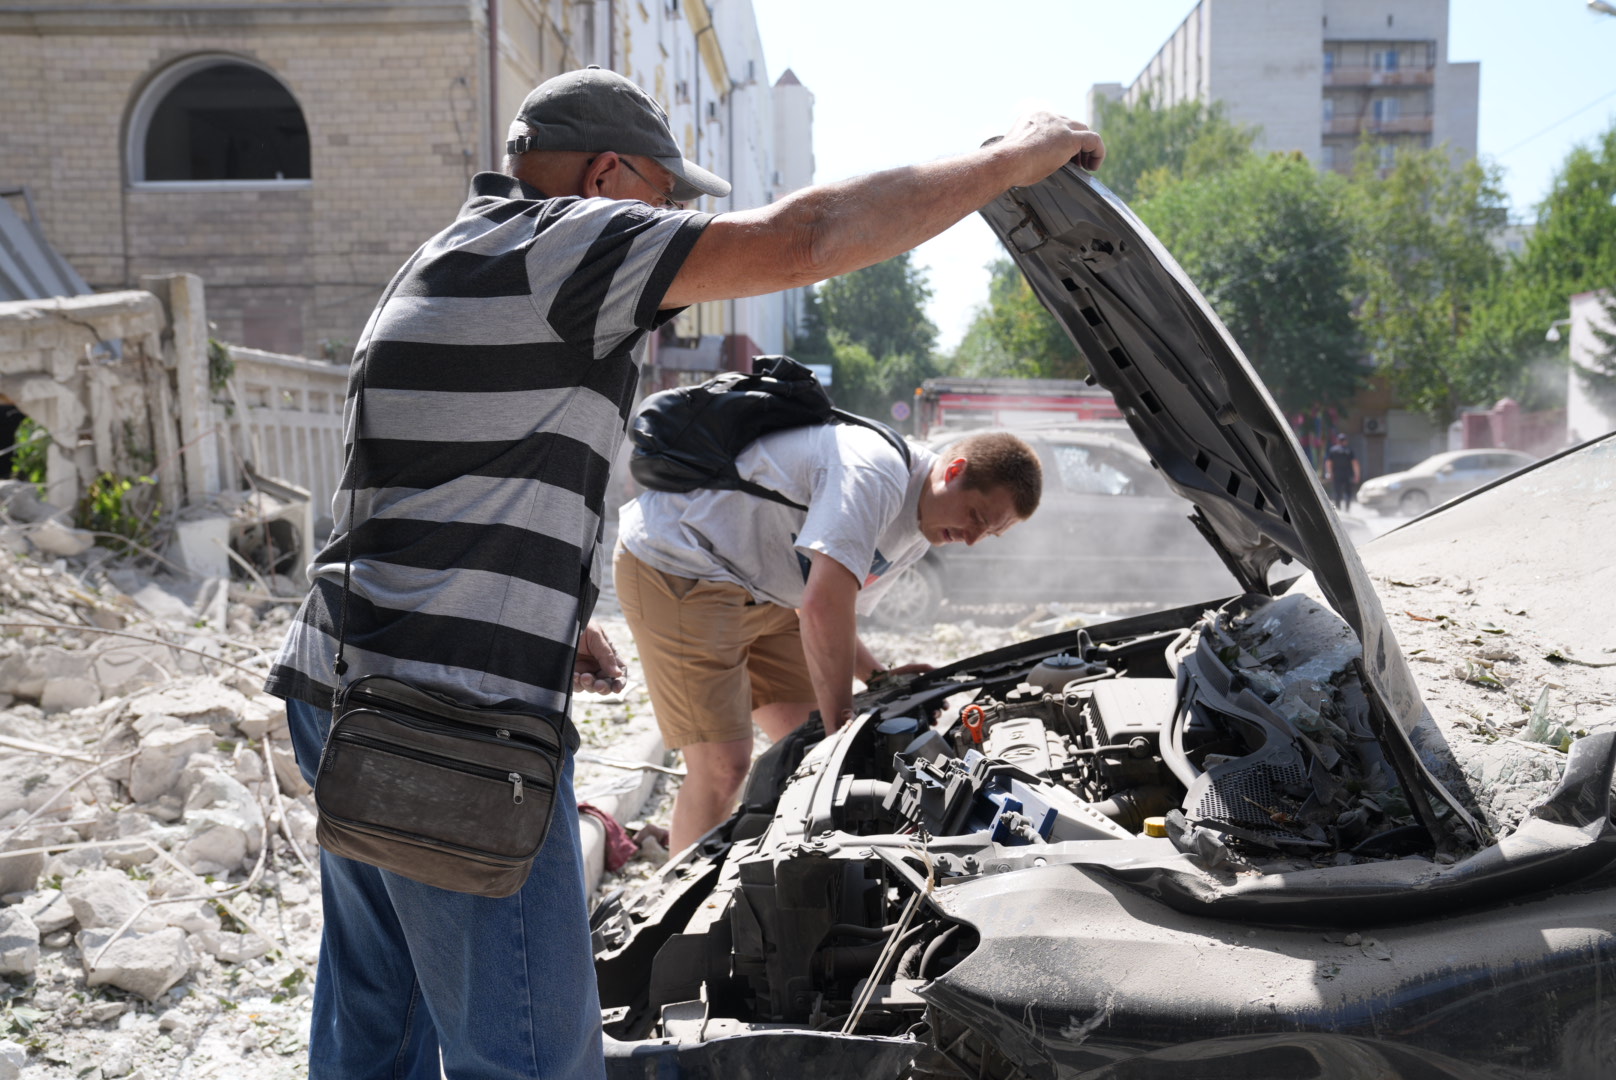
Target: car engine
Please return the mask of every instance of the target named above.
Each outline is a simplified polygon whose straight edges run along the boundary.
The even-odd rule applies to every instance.
[[[1084,864],[1097,845],[1169,845],[1209,868],[1254,865],[1265,859],[1349,860],[1374,857],[1412,826],[1394,778],[1369,734],[1353,636],[1336,615],[1306,596],[1241,598],[1202,616],[1091,640],[1083,630],[1067,633],[1057,652],[1013,648],[860,696],[860,718],[837,738],[825,739],[814,721],[772,747],[755,765],[737,816],[665,867],[648,888],[603,900],[593,921],[606,1033],[618,1038],[700,1040],[776,1027],[886,1035],[926,1032],[916,1075],[1012,1075],[990,1046],[930,1004],[919,990],[970,956],[978,938],[970,926],[947,916],[946,893],[952,883],[1054,863]]]

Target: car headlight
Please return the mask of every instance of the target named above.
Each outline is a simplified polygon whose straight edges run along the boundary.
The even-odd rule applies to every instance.
[[[1386,486],[1388,491],[1397,491],[1403,486],[1404,482],[1400,480],[1389,482]]]

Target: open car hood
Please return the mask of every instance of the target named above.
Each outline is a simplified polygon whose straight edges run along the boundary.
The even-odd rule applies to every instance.
[[[1271,595],[1270,570],[1279,560],[1293,559],[1312,571],[1323,593],[1362,643],[1364,684],[1374,731],[1407,791],[1421,790],[1447,804],[1479,839],[1481,829],[1460,803],[1422,765],[1408,738],[1424,712],[1419,691],[1368,577],[1288,424],[1233,338],[1187,275],[1145,225],[1103,184],[1071,164],[1034,186],[1013,189],[980,211],[1048,310],[1061,322],[1171,488],[1195,505],[1191,519],[1248,592]],[[1435,839],[1439,832],[1432,810],[1423,798],[1408,801]]]

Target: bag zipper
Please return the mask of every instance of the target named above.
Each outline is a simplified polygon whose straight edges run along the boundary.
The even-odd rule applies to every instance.
[[[478,725],[449,720],[428,714],[418,709],[383,696],[370,693],[357,684],[342,696],[344,707],[351,702],[368,704],[374,710],[385,713],[392,712],[420,721],[437,725],[457,733],[463,732],[476,738]],[[562,739],[548,732],[538,735],[522,732],[522,738],[538,743],[547,750],[560,751]],[[495,729],[499,738],[514,741],[511,730],[505,726]]]
[[[559,755],[560,746],[549,746],[546,741],[514,737],[510,729],[498,728],[491,734],[471,725],[464,725],[394,709],[390,706],[362,707],[362,711],[371,712],[414,729],[459,739],[467,739],[506,746],[522,747],[525,742],[532,751],[551,755]],[[350,709],[345,716],[361,709]]]
[[[530,780],[515,771],[503,771],[499,769],[480,765],[439,754],[419,751],[382,740],[350,732],[334,732],[334,740],[363,746],[431,764],[450,762],[455,770],[492,779],[509,782],[512,786],[512,802],[519,805],[524,802],[524,784]],[[532,777],[531,782],[543,787],[547,786],[540,780]]]

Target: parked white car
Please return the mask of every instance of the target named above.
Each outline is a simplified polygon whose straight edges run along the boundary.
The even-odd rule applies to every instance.
[[[1356,496],[1360,504],[1383,513],[1419,514],[1434,506],[1505,476],[1537,460],[1534,456],[1519,451],[1503,449],[1455,451],[1434,455],[1406,470],[1363,481]]]

